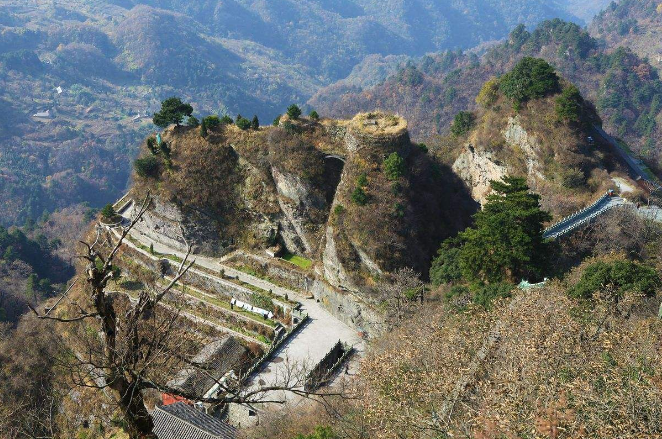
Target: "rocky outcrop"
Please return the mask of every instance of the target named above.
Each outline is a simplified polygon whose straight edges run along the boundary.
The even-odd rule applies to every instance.
[[[509,163],[505,163],[497,157],[497,153],[493,152],[487,147],[481,144],[473,145],[469,143],[455,161],[452,168],[464,181],[471,191],[473,198],[483,205],[490,190],[490,181],[494,180],[498,181],[514,170],[515,166]],[[537,185],[537,181],[545,180],[545,176],[542,171],[542,163],[539,157],[541,146],[539,140],[524,129],[519,116],[508,118],[506,127],[501,131],[506,147],[512,152],[510,156],[524,162],[526,166],[526,175],[533,187]]]
[[[490,191],[490,180],[499,180],[507,175],[507,167],[497,162],[494,158],[492,153],[484,151],[478,151],[469,144],[462,154],[455,161],[452,168],[464,181],[471,191],[472,197],[478,202],[483,204]]]
[[[384,329],[383,316],[377,311],[373,305],[369,303],[362,297],[352,292],[339,290],[326,282],[322,280],[317,280],[312,285],[311,292],[316,299],[333,315],[368,338],[372,338],[382,333]]]
[[[299,177],[295,175],[284,173],[273,167],[272,172],[278,195],[278,201],[282,214],[280,221],[280,237],[284,242],[285,246],[292,252],[312,257],[317,253],[319,242],[316,238],[315,234],[310,232],[309,227],[311,211],[327,210],[326,202],[322,197]]]
[[[159,177],[137,178],[136,194],[150,192],[158,195],[137,231],[156,241],[185,252],[187,243],[193,244],[197,253],[218,257],[237,250],[260,254],[278,242],[288,251],[312,259],[315,270],[302,271],[311,278],[305,281],[304,289],[311,291],[311,282],[317,282],[330,308],[347,310],[343,315],[358,328],[364,320],[380,320],[374,316],[368,317],[372,283],[404,265],[426,274],[430,260],[440,242],[465,226],[470,214],[463,204],[470,198],[456,177],[410,141],[406,122],[402,117],[379,113],[366,113],[345,121],[281,120],[280,128],[266,127],[259,130],[241,131],[233,125],[221,125],[204,138],[195,130],[184,127],[166,130],[161,137],[172,149],[172,161],[162,165]],[[389,174],[385,160],[394,153],[399,155],[398,176]],[[352,195],[358,188],[365,191],[366,200],[358,203]],[[364,296],[366,303],[352,306],[352,296]],[[280,278],[284,277],[268,268],[263,271]]]
[[[152,204],[139,223],[135,227],[136,231],[148,237],[152,240],[177,249],[181,251],[186,251],[188,243],[194,246],[196,252],[216,255],[223,254],[223,247],[220,242],[211,218],[201,212],[183,212],[179,206],[155,196],[152,200]]]

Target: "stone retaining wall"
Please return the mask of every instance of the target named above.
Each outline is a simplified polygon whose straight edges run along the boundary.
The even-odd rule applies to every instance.
[[[384,331],[383,318],[373,307],[351,292],[340,291],[323,281],[315,279],[310,290],[315,298],[335,317],[357,331],[364,334],[367,338],[373,338]]]

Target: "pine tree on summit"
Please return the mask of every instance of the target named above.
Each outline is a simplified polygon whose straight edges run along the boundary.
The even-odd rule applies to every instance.
[[[189,117],[193,114],[193,109],[191,105],[182,102],[180,98],[172,97],[162,101],[162,102],[160,111],[154,114],[153,123],[157,126],[164,128],[172,124],[180,125],[185,117]]]
[[[295,104],[293,104],[288,107],[287,111],[287,115],[292,119],[296,120],[297,119],[301,116],[302,112],[299,106]]]
[[[207,122],[206,118],[202,120],[200,127],[200,133],[201,137],[205,138],[208,135]]]

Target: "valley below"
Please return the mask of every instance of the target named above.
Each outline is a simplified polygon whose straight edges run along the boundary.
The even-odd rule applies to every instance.
[[[129,0],[0,0],[0,101],[6,107],[0,122],[0,405],[0,439],[244,439],[637,438],[662,436],[662,179],[662,90],[655,37],[662,11],[657,2],[459,0],[448,4],[431,0],[379,1]]]

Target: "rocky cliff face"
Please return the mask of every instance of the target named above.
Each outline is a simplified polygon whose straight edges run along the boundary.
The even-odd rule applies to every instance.
[[[441,241],[466,225],[472,208],[469,195],[450,169],[444,168],[410,141],[406,121],[396,116],[373,113],[360,115],[351,120],[317,122],[306,120],[292,121],[284,119],[280,126],[245,132],[233,126],[221,126],[204,139],[193,129],[182,127],[169,129],[162,136],[171,148],[171,165],[163,162],[158,176],[149,178],[136,177],[134,198],[151,191],[154,201],[138,230],[162,243],[181,249],[190,242],[199,252],[216,256],[240,249],[260,252],[278,242],[289,251],[313,259],[319,279],[336,288],[359,291],[397,267],[412,266],[425,273],[430,259]],[[384,159],[393,153],[401,159],[401,175],[386,177]],[[365,195],[365,200],[357,200],[354,195],[358,187]]]
[[[474,141],[480,144],[477,148],[469,142],[454,163],[452,168],[465,182],[471,190],[472,197],[482,205],[490,191],[490,181],[498,181],[510,173],[514,173],[518,171],[513,165],[509,166],[506,162],[499,160],[494,152],[484,148],[480,139],[474,137]],[[522,126],[520,116],[508,117],[506,126],[500,133],[500,142],[504,142],[505,147],[519,154],[518,161],[526,164],[526,175],[532,187],[537,187],[539,182],[546,179],[540,157],[541,145],[536,136],[531,134]]]
[[[468,145],[454,163],[452,168],[464,181],[471,190],[472,197],[478,202],[483,204],[490,191],[490,181],[494,180],[498,181],[508,173],[507,167],[501,164],[498,164],[492,153],[487,151],[477,151],[472,145]]]

